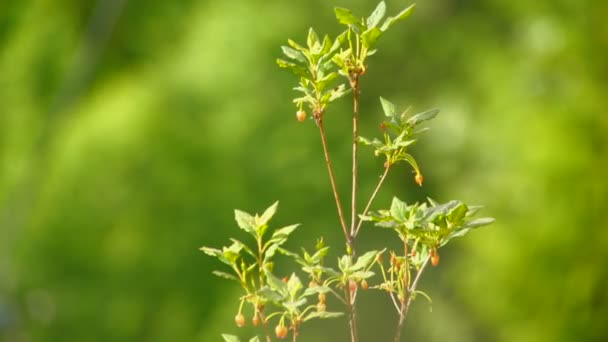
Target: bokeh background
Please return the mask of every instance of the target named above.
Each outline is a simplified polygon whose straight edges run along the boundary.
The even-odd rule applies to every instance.
[[[246,239],[233,222],[233,208],[256,212],[280,199],[275,226],[302,222],[289,247],[311,247],[320,235],[340,253],[343,246],[314,122],[297,123],[291,100],[296,79],[274,65],[287,38],[303,41],[309,25],[335,36],[341,29],[334,20],[333,6],[345,6],[364,16],[375,7],[376,1],[266,0],[201,1],[183,0],[9,1],[0,2],[0,341],[217,341],[224,331],[252,337],[253,328],[236,329],[233,319],[238,307],[237,285],[210,275],[222,265],[197,250],[203,245],[220,247],[232,236]],[[382,116],[377,98],[381,95],[415,111],[437,106],[443,111],[414,150],[426,179],[422,189],[414,185],[412,172],[403,166],[392,173],[374,207],[388,206],[393,195],[412,202],[429,196],[441,201],[456,199],[486,206],[483,214],[497,218],[497,222],[443,248],[441,265],[427,273],[422,285],[434,303],[416,300],[403,337],[409,341],[605,341],[608,337],[608,219],[608,112],[608,2],[572,0],[420,0],[415,15],[383,36],[362,83],[362,135],[374,136]],[[350,101],[345,100],[332,107],[326,116],[330,146],[343,197],[348,198]],[[362,341],[387,341],[392,336],[397,316],[384,295],[370,291],[361,301]],[[346,341],[346,320],[314,322],[302,332],[301,341]],[[362,197],[370,193],[383,166],[365,149],[361,159]],[[359,250],[390,245],[390,237],[372,228],[363,231]],[[388,0],[389,15],[408,5],[409,1]]]

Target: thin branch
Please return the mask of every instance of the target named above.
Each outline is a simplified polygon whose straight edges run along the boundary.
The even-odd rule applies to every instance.
[[[334,172],[329,154],[327,143],[326,133],[323,125],[322,116],[322,112],[315,112],[314,114],[316,123],[319,128],[322,142],[326,165],[327,165],[331,185],[338,212],[338,214],[341,226],[348,244],[351,246],[352,240],[348,232],[348,230],[342,209],[342,205],[340,199],[336,184]]]
[[[268,325],[268,321],[267,323],[266,318],[262,310],[258,309],[257,309],[259,317],[262,323],[264,331],[265,331],[266,339],[267,342],[272,342],[270,332]]]
[[[371,206],[371,205],[383,183],[390,169],[390,164],[386,164],[385,166],[385,170],[379,181],[366,206],[363,212],[362,211],[362,215],[366,215]],[[355,238],[357,236],[363,222],[364,221],[360,220],[355,230],[354,234]]]
[[[356,315],[356,311],[354,302],[352,300],[351,294],[348,288],[348,286],[345,286],[345,290],[344,288],[346,298],[348,298],[349,320],[349,325],[351,338],[351,342],[357,342],[358,340],[357,330]]]
[[[400,336],[403,326],[408,314],[412,299],[412,294],[416,289],[419,280],[430,258],[427,258],[421,267],[416,276],[412,284],[408,290],[409,294],[407,300],[402,303],[401,311],[395,339],[395,342],[400,342]]]
[[[358,172],[357,168],[358,146],[358,125],[359,103],[359,75],[357,72],[351,82],[351,86],[353,90],[353,129],[352,162],[352,180],[351,203],[351,227],[350,234],[353,239],[356,235],[357,213],[357,192]]]

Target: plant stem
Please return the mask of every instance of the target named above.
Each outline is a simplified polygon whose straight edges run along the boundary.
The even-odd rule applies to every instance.
[[[357,342],[358,340],[356,314],[355,304],[352,297],[355,295],[351,293],[348,288],[348,284],[345,287],[345,296],[348,300],[349,318],[349,325],[351,338],[351,342]]]
[[[319,111],[314,113],[316,123],[319,128],[321,137],[325,160],[328,170],[331,185],[338,212],[338,214],[341,226],[348,244],[351,246],[352,240],[349,234],[342,209],[342,206],[336,184],[334,172],[329,154],[327,142],[326,133],[323,124],[322,116],[322,112]]]
[[[358,147],[358,125],[359,103],[359,75],[357,72],[351,82],[351,86],[353,90],[353,129],[352,162],[352,180],[351,203],[351,225],[350,235],[353,241],[356,235],[357,211],[357,191],[358,171],[357,167]],[[354,254],[354,248],[353,250],[353,256]]]
[[[385,179],[388,174],[391,165],[387,163],[386,165],[385,163],[385,170],[378,183],[375,189],[367,203],[362,215],[366,215],[371,206],[371,205],[383,183]],[[360,220],[359,221],[354,232],[354,237],[356,237],[357,236],[363,222],[364,221]]]
[[[427,258],[421,267],[408,291],[409,293],[407,300],[403,302],[401,308],[399,321],[396,333],[395,342],[400,342],[400,335],[410,307],[412,299],[412,294],[416,289],[419,280],[430,258]]]
[[[268,323],[262,310],[258,309],[258,314],[260,319],[262,323],[263,328],[265,332],[267,342],[272,342],[270,332],[268,327]]]

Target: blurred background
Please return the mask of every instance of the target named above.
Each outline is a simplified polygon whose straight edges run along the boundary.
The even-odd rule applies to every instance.
[[[210,275],[223,265],[197,250],[203,245],[218,247],[229,243],[228,237],[247,238],[233,222],[233,208],[258,213],[276,200],[281,200],[274,227],[301,222],[288,247],[312,249],[319,235],[335,248],[331,260],[344,248],[314,121],[296,122],[292,100],[297,79],[274,64],[288,37],[303,42],[309,26],[334,37],[342,28],[334,21],[333,6],[345,6],[362,16],[372,12],[376,1],[267,0],[197,1],[188,0],[10,1],[0,2],[0,341],[220,341],[220,333],[234,333],[249,339],[255,332],[251,326],[238,330],[234,325],[239,292],[236,284]],[[495,217],[498,222],[445,246],[439,267],[429,270],[421,285],[433,299],[432,305],[421,299],[414,303],[403,335],[406,341],[605,341],[608,337],[608,218],[608,112],[608,2],[574,0],[420,0],[413,18],[396,26],[379,40],[379,53],[370,59],[368,73],[362,80],[362,135],[375,136],[382,116],[377,96],[384,96],[402,108],[412,106],[414,112],[438,106],[442,112],[412,151],[426,176],[423,188],[416,187],[410,169],[401,166],[392,172],[374,207],[388,207],[393,194],[407,201],[461,199],[468,203],[486,205],[482,215]],[[330,147],[343,197],[348,201],[350,160],[350,100],[332,106],[326,116]],[[370,291],[360,301],[362,341],[388,341],[393,335],[397,315],[385,295]],[[314,322],[302,331],[301,341],[346,341],[346,319]],[[364,148],[360,167],[362,199],[371,193],[383,164]],[[391,237],[372,227],[363,230],[358,250],[383,247]],[[390,0],[387,13],[394,14],[411,2]]]

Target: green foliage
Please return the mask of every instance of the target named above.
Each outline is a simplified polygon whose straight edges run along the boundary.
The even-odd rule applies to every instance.
[[[494,223],[494,218],[485,218],[471,219],[479,210],[481,206],[468,206],[463,202],[455,200],[441,204],[429,199],[429,206],[425,203],[408,205],[394,196],[390,209],[380,210],[361,217],[365,220],[374,222],[380,227],[393,229],[398,235],[401,240],[413,246],[425,246],[429,248],[438,248],[448,243],[452,238],[464,236],[472,229]],[[412,251],[416,251],[415,247]]]
[[[305,95],[294,100],[298,108],[297,117],[300,122],[304,120],[303,105],[308,105],[320,130],[324,154],[343,232],[346,240],[346,254],[338,259],[338,271],[323,264],[328,249],[320,238],[313,255],[302,249],[302,256],[280,248],[297,225],[277,230],[266,244],[262,240],[269,219],[276,213],[276,203],[261,216],[235,211],[238,226],[256,239],[259,251],[258,262],[250,265],[241,260],[240,271],[237,264],[242,249],[256,259],[256,254],[235,239],[232,246],[219,249],[203,248],[204,252],[231,266],[240,279],[218,272],[214,273],[225,278],[239,280],[248,294],[240,299],[253,302],[255,312],[264,318],[264,305],[271,301],[278,309],[267,317],[281,316],[275,332],[278,338],[285,338],[287,334],[284,320],[288,319],[295,341],[302,324],[312,318],[337,318],[341,313],[326,312],[325,294],[329,292],[348,307],[351,340],[357,341],[356,301],[359,284],[365,289],[369,287],[368,281],[376,274],[370,269],[378,263],[384,282],[374,287],[388,292],[397,310],[399,321],[395,340],[399,340],[402,326],[413,298],[419,293],[431,301],[429,296],[417,289],[417,283],[428,261],[437,267],[439,260],[437,249],[455,237],[463,236],[473,228],[493,223],[494,219],[489,218],[468,220],[480,207],[470,207],[459,201],[451,201],[445,204],[429,203],[408,205],[395,197],[390,210],[366,213],[391,166],[404,160],[414,168],[416,181],[421,187],[423,178],[416,161],[408,151],[408,147],[416,142],[415,136],[422,131],[417,126],[436,117],[439,111],[435,109],[410,116],[406,112],[398,113],[394,104],[384,98],[379,97],[386,120],[381,125],[385,141],[367,139],[358,135],[359,78],[366,73],[366,57],[376,52],[371,50],[382,33],[399,21],[407,18],[413,13],[413,5],[393,17],[388,17],[380,28],[377,27],[386,13],[386,5],[382,0],[368,18],[357,19],[349,9],[335,8],[337,21],[348,28],[333,40],[326,35],[321,41],[316,32],[310,27],[305,48],[289,39],[289,46],[282,46],[282,52],[291,62],[277,58],[278,67],[287,69],[300,78],[300,86],[294,89]],[[354,97],[353,124],[352,222],[349,234],[345,221],[328,150],[323,121],[323,115],[329,103],[347,94],[345,85],[341,84],[330,91],[326,89],[338,78],[340,74],[347,79]],[[357,148],[358,143],[375,147],[375,156],[386,156],[385,172],[362,214],[358,226],[356,220]],[[403,242],[404,250],[401,256],[391,250],[391,267],[386,271],[379,259],[386,249],[367,251],[356,259],[354,245],[361,223],[366,220],[375,221],[378,226],[392,228]],[[299,277],[294,273],[282,280],[272,274],[272,258],[276,251],[293,258],[310,278],[309,288],[305,289]],[[260,276],[259,287],[254,291],[249,291],[247,275],[256,265]],[[308,297],[318,295],[318,305],[308,305]],[[236,322],[238,326],[242,325],[240,309]],[[416,273],[416,280],[411,281],[412,268]]]
[[[321,235],[331,248],[324,265],[337,268],[336,255],[342,255],[343,236],[334,226],[335,204],[323,190],[328,178],[321,168],[316,134],[284,117],[292,114],[290,73],[277,72],[273,59],[286,35],[306,41],[307,27],[326,28],[335,37],[334,12],[318,13],[310,9],[331,8],[327,1],[302,0],[277,2],[255,0],[206,2],[150,0],[143,6],[95,6],[89,1],[4,1],[0,7],[1,56],[0,165],[0,341],[217,341],[221,332],[237,333],[244,342],[255,334],[251,324],[237,331],[230,313],[238,303],[239,283],[210,275],[215,268],[233,274],[230,268],[213,258],[195,256],[197,246],[230,246],[230,235],[249,244],[250,235],[236,229],[231,213],[234,207],[256,209],[281,198],[280,216],[273,219],[265,238],[294,218],[303,223],[285,245],[300,254],[300,244],[314,254],[314,238]],[[441,266],[427,269],[418,287],[433,296],[432,313],[424,302],[413,303],[406,332],[411,341],[603,341],[608,334],[605,287],[608,240],[604,232],[608,199],[605,108],[607,104],[605,15],[608,3],[600,1],[537,1],[478,1],[462,6],[452,2],[418,2],[415,15],[381,35],[362,81],[360,134],[370,138],[376,137],[380,95],[395,102],[399,109],[441,107],[441,115],[409,150],[425,173],[425,187],[415,189],[404,166],[393,167],[371,209],[387,208],[394,194],[409,204],[424,201],[426,196],[485,204],[488,215],[497,217],[496,229],[480,230],[441,249]],[[360,291],[358,307],[361,341],[386,341],[394,332],[394,313],[386,301]],[[350,168],[345,119],[349,98],[330,104],[327,135],[336,173],[345,175]],[[348,339],[339,319],[314,322],[301,331],[301,341],[330,342]],[[366,221],[357,242],[359,254],[384,245],[391,237],[391,230],[379,230]],[[373,160],[362,147],[360,188],[362,197],[374,188],[383,159]],[[377,2],[334,2],[352,9],[356,16],[371,14]],[[295,271],[304,283],[306,275],[277,254],[275,271],[283,276]],[[388,1],[385,17],[397,14],[411,3]],[[380,282],[381,272],[374,266],[369,288]]]
[[[389,166],[397,163],[400,161],[406,161],[412,166],[417,175],[421,173],[417,163],[411,154],[407,152],[409,146],[414,144],[418,140],[414,137],[420,133],[425,131],[425,129],[420,129],[416,130],[417,125],[425,121],[433,119],[439,113],[439,109],[434,109],[408,117],[407,111],[400,114],[396,111],[394,104],[384,98],[380,97],[381,104],[385,115],[389,120],[381,123],[380,127],[384,132],[382,141],[376,138],[372,140],[361,136],[358,137],[358,142],[367,146],[371,146],[375,149],[374,154],[377,156],[384,155],[386,159],[386,165]]]

